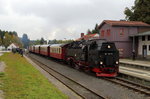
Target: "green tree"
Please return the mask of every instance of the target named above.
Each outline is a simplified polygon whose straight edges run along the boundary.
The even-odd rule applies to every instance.
[[[28,34],[23,34],[22,39],[21,38],[23,45],[23,47],[26,48],[30,45],[29,44],[30,41],[27,35]]]
[[[92,34],[94,34],[99,32],[98,25],[97,23],[95,26],[95,29],[92,30]]]
[[[87,32],[87,34],[91,34],[92,33],[90,29],[88,29]]]
[[[2,46],[3,42],[2,43],[2,38],[0,36],[0,46]]]
[[[40,41],[40,44],[44,44],[45,42],[44,38],[42,37]]]
[[[125,9],[124,14],[126,15],[126,19],[130,21],[142,21],[147,23],[150,24],[150,6],[149,6],[150,4],[150,0],[135,0],[134,7],[133,5],[131,9],[130,10],[127,6]]]
[[[4,37],[3,40],[3,44],[5,47],[6,48],[12,43],[12,39],[11,35],[10,35],[6,32]]]

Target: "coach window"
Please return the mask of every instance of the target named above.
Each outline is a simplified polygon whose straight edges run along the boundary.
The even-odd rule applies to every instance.
[[[149,46],[149,52],[150,50],[150,44]]]
[[[145,41],[145,36],[142,36],[142,41]]]

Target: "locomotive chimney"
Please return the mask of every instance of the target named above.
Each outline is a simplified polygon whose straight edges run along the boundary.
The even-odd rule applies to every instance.
[[[85,36],[84,35],[84,33],[81,33],[81,37]]]

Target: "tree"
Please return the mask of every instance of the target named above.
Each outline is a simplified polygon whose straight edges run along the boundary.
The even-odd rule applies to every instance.
[[[98,25],[97,23],[95,26],[95,29],[92,30],[92,34],[94,34],[99,32]]]
[[[23,34],[21,41],[22,41],[24,49],[25,47],[26,49],[29,45],[30,40],[29,39],[27,35],[28,34]]]
[[[89,28],[87,31],[87,34],[91,34],[91,30]]]
[[[2,43],[2,38],[0,36],[0,46],[2,46],[3,42]]]
[[[150,0],[135,0],[134,7],[133,5],[131,9],[130,10],[127,6],[125,9],[124,14],[126,15],[126,19],[130,21],[142,21],[146,23],[150,24],[150,5],[149,7],[150,3]]]
[[[11,34],[10,36],[6,31],[4,38],[3,39],[3,43],[6,49],[12,42]]]
[[[45,42],[44,38],[42,37],[40,41],[40,44],[44,44]]]

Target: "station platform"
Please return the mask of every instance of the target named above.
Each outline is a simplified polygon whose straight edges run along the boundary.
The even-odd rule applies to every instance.
[[[141,70],[133,68],[129,68],[120,66],[119,71],[121,73],[125,74],[138,78],[145,80],[150,81],[150,72],[149,71]]]
[[[125,74],[135,77],[145,80],[150,81],[150,61],[139,60],[125,59],[120,59],[120,61],[119,59],[120,63],[119,67],[120,66],[119,68],[119,72]]]
[[[143,61],[145,60],[141,61],[143,60],[139,60],[125,59],[120,59],[120,64],[129,64],[133,65],[142,66],[150,68],[150,61]]]

